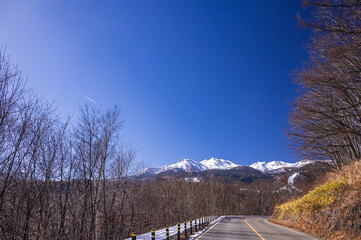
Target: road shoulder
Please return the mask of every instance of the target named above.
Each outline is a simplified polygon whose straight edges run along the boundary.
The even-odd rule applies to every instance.
[[[288,227],[281,225],[271,222],[267,219],[264,220],[264,221],[269,224],[273,225],[273,226],[285,229],[289,231],[291,231],[299,234],[309,238],[309,239],[316,240],[324,240],[324,239],[317,237],[314,236],[304,232],[302,232],[298,230]]]

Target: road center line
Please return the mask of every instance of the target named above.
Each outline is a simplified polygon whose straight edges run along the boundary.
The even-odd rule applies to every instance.
[[[250,228],[263,240],[265,240],[252,226],[248,223],[247,219],[245,219],[245,221]]]

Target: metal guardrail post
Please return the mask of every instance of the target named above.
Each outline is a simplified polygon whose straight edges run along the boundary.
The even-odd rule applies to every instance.
[[[131,235],[132,240],[136,240],[136,233],[134,231]]]
[[[155,230],[152,230],[151,235],[151,239],[154,240],[155,240]]]
[[[180,223],[178,223],[178,228],[177,231],[178,229],[177,235],[178,233],[178,240],[180,240]]]
[[[190,224],[190,231],[192,236],[193,232],[193,225],[192,227],[193,223],[192,222],[194,221],[191,221]]]
[[[187,222],[184,222],[184,234],[186,238],[187,236]]]
[[[167,227],[166,230],[166,240],[169,240],[169,227]]]

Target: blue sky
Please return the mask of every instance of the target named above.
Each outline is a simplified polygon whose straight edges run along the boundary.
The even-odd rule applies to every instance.
[[[209,0],[183,1],[164,0],[126,1],[33,1],[1,0],[0,5],[0,43],[29,76],[28,86],[35,89],[48,100],[54,101],[63,115],[70,114],[75,119],[82,104],[87,101],[98,107],[108,107],[116,104],[121,108],[125,126],[122,132],[124,140],[133,144],[138,151],[138,158],[149,166],[158,166],[171,163],[184,158],[191,158],[198,161],[212,157],[224,158],[243,165],[248,165],[256,161],[269,161],[278,160],[292,162],[297,160],[289,150],[284,132],[287,127],[288,102],[296,96],[296,86],[292,83],[291,72],[300,68],[307,57],[305,46],[308,40],[308,33],[297,26],[296,14],[302,10],[299,1],[270,1],[266,0],[244,1],[213,1]]]

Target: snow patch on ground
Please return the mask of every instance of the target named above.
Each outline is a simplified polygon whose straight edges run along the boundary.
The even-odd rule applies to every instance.
[[[189,238],[189,240],[193,240],[195,239],[204,233],[210,228],[208,227],[205,228],[200,231],[199,231],[193,235],[192,234]],[[222,220],[225,216],[221,216],[219,217],[210,223],[210,225],[213,225],[217,223]]]
[[[296,178],[299,182],[300,173],[298,172],[297,172],[293,174],[288,178],[288,183],[289,185],[293,185]]]
[[[200,182],[200,179],[196,178],[185,178],[184,180],[187,182]]]

